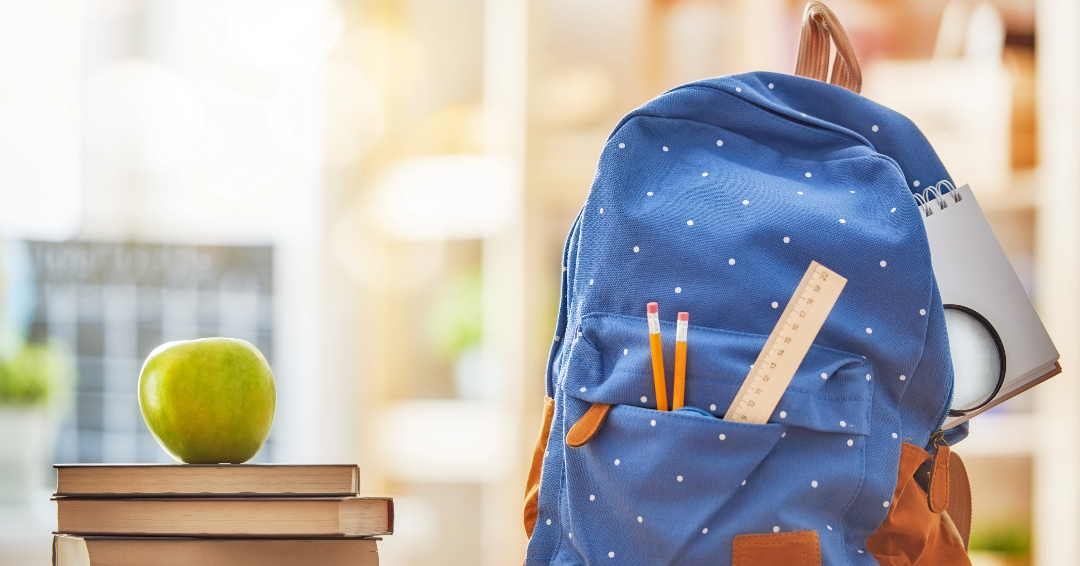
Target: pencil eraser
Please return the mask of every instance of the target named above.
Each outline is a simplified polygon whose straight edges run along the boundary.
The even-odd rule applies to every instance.
[[[651,302],[647,304],[647,313],[653,314],[658,313],[658,303],[656,302]]]
[[[681,321],[688,321],[689,313],[687,312],[679,312],[678,315],[678,320]]]

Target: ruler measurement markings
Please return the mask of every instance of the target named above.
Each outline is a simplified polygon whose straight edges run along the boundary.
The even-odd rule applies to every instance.
[[[784,310],[766,344],[762,349],[733,402],[725,415],[725,419],[754,424],[763,424],[767,422],[810,347],[847,281],[815,261],[811,263]]]

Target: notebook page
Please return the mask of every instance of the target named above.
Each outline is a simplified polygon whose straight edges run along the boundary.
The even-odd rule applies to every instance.
[[[966,306],[982,314],[995,328],[1003,342],[1006,354],[1006,371],[1004,384],[997,397],[981,410],[961,417],[949,417],[944,426],[950,428],[995,405],[1030,386],[1055,369],[1059,355],[1012,266],[969,186],[965,185],[957,189],[962,200],[955,203],[950,193],[943,198],[949,207],[942,210],[933,202],[929,205],[934,213],[930,216],[923,216],[931,251],[933,267],[943,303]]]

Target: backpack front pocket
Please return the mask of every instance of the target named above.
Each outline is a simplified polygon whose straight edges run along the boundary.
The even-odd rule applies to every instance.
[[[598,432],[580,448],[563,447],[566,471],[559,507],[563,541],[553,563],[609,564],[608,558],[620,558],[620,564],[730,564],[733,537],[743,534],[818,530],[824,564],[847,563],[843,533],[844,517],[863,481],[871,388],[869,365],[858,356],[815,346],[811,348],[768,424],[745,424],[721,419],[767,337],[718,330],[690,327],[685,404],[698,410],[656,411],[645,320],[605,314],[586,317],[567,356],[561,392],[563,430],[569,430],[594,402],[613,405]],[[673,325],[662,330],[673,335]]]
[[[602,428],[591,441],[579,449],[570,449],[567,453],[568,470],[581,470],[581,475],[570,472],[567,495],[573,525],[580,525],[577,543],[582,550],[596,559],[613,555],[646,558],[642,564],[672,564],[681,548],[687,547],[693,537],[709,537],[708,527],[715,515],[742,486],[785,432],[780,424],[748,425],[682,411],[663,412],[626,405],[613,406]],[[632,544],[618,543],[624,536]],[[724,536],[714,529],[713,537]]]

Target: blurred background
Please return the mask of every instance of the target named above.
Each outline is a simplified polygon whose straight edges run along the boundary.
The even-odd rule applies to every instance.
[[[49,563],[54,462],[169,462],[143,423],[135,394],[140,364],[163,341],[222,335],[247,339],[266,353],[278,381],[278,417],[257,462],[361,464],[363,493],[395,496],[398,532],[381,543],[383,565],[497,565],[521,563],[526,542],[520,517],[525,473],[541,415],[545,361],[556,321],[562,243],[586,196],[604,140],[623,114],[669,88],[695,79],[754,70],[793,70],[803,1],[789,0],[0,0],[0,566]],[[1080,564],[1080,387],[1072,377],[1080,331],[1080,4],[1073,0],[831,0],[864,66],[864,95],[910,116],[927,135],[957,182],[971,184],[1062,353],[1065,374],[975,420],[958,451],[967,460],[974,494],[973,550],[980,565]]]

